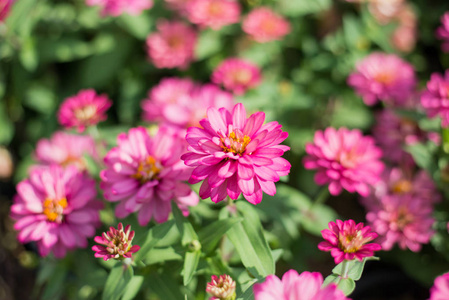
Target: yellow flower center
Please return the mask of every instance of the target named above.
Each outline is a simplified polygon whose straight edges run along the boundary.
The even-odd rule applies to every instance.
[[[93,105],[87,105],[87,106],[77,109],[74,112],[76,119],[77,119],[82,122],[86,122],[94,118],[97,112],[97,110],[95,106]]]
[[[43,204],[43,208],[44,208],[43,212],[47,217],[48,220],[52,222],[60,222],[62,221],[64,208],[66,208],[68,204],[66,198],[62,198],[58,200],[47,198],[46,198]]]
[[[383,72],[376,74],[374,77],[375,81],[376,81],[383,84],[387,85],[393,82],[394,78],[394,76],[392,73]]]
[[[235,82],[241,84],[247,84],[251,79],[251,72],[248,70],[244,69],[242,70],[236,70],[232,75]]]
[[[402,179],[393,184],[392,189],[391,189],[393,193],[398,194],[403,194],[411,192],[413,189],[412,183],[408,180]]]
[[[140,162],[136,173],[132,175],[132,177],[140,181],[142,184],[152,180],[158,179],[158,174],[159,174],[161,170],[161,166],[159,162],[157,162],[155,158],[151,156],[148,156],[144,161]]]
[[[241,155],[245,152],[246,148],[246,146],[250,143],[251,139],[247,135],[243,135],[239,129],[236,134],[235,130],[231,132],[227,138],[222,138],[222,146],[221,146],[224,152],[231,152],[236,154]]]
[[[354,253],[358,251],[367,241],[362,237],[360,232],[358,232],[354,234],[340,234],[339,237],[339,242],[338,247],[346,253]]]

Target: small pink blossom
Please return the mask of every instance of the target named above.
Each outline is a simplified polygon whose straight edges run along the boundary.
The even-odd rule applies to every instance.
[[[67,251],[77,248],[84,248],[88,246],[87,238],[94,236],[96,228],[100,225],[99,212],[103,204],[95,199],[97,194],[94,180],[87,177],[86,173],[80,171],[74,166],[63,168],[57,165],[32,169],[29,178],[17,184],[17,194],[14,199],[14,203],[11,208],[11,216],[15,221],[14,228],[19,231],[18,238],[21,243],[36,241],[41,256],[47,256],[51,251],[58,258],[64,257]]]
[[[441,18],[441,26],[437,29],[436,34],[437,38],[442,40],[443,42],[442,46],[441,47],[444,52],[449,52],[449,11],[444,13],[444,14]]]
[[[209,300],[234,300],[236,296],[235,290],[236,288],[236,284],[234,280],[228,275],[221,275],[218,277],[214,275],[211,278],[211,282],[207,283],[206,291],[214,297]]]
[[[157,31],[148,36],[146,42],[148,49],[148,55],[153,64],[158,68],[179,68],[183,69],[187,68],[194,59],[194,52],[197,40],[197,32],[189,26],[179,21],[170,21],[162,20],[157,23]]]
[[[445,128],[449,127],[449,70],[446,70],[445,75],[443,76],[437,73],[432,73],[430,81],[427,82],[427,87],[426,91],[422,94],[421,99],[421,103],[423,107],[427,112],[428,116],[431,118],[438,116],[442,118],[441,126]]]
[[[14,1],[15,0],[0,0],[0,22],[4,22],[4,21],[7,17],[8,16],[12,5]]]
[[[290,270],[284,274],[281,280],[274,275],[267,276],[264,282],[255,284],[253,288],[255,300],[349,300],[342,291],[338,289],[335,283],[332,283],[323,287],[323,276],[317,272],[303,272],[299,274],[294,270]]]
[[[190,0],[185,5],[186,13],[189,21],[200,26],[209,27],[215,30],[219,30],[221,27],[239,22],[240,14],[240,6],[238,1],[232,0]]]
[[[186,4],[192,0],[165,0],[165,1],[170,9],[175,10],[179,12],[183,15],[186,13]]]
[[[337,130],[333,128],[328,128],[324,131],[316,131],[313,143],[307,143],[305,151],[309,155],[304,158],[304,167],[307,169],[314,169],[318,170],[315,176],[315,182],[320,185],[329,184],[329,190],[332,195],[339,195],[343,188],[352,193],[357,191],[360,195],[367,196],[369,193],[369,187],[378,182],[384,166],[380,159],[382,155],[381,150],[375,146],[374,139],[370,137],[365,137],[358,129],[350,130],[345,128],[341,128]]]
[[[89,6],[99,6],[103,9],[101,13],[103,17],[108,15],[116,17],[125,13],[135,16],[141,14],[143,10],[150,9],[153,5],[153,0],[86,0],[86,4]]]
[[[99,95],[92,89],[88,89],[86,90],[82,90],[76,95],[65,99],[61,105],[58,112],[58,120],[61,125],[67,128],[76,128],[79,132],[83,132],[87,127],[95,125],[107,119],[106,111],[109,109],[112,103],[105,94]]]
[[[355,89],[356,93],[362,97],[366,105],[374,105],[380,100],[394,105],[401,106],[412,96],[416,85],[416,78],[413,66],[396,55],[381,53],[373,53],[365,58],[357,64],[356,69],[348,78],[347,83]]]
[[[435,279],[434,284],[430,290],[430,298],[427,300],[445,300],[449,299],[449,273],[445,273],[445,274],[439,276]]]
[[[271,8],[265,7],[258,7],[250,12],[243,22],[242,27],[244,32],[250,35],[252,39],[260,43],[264,43],[269,42],[275,40],[280,40],[291,31],[290,24],[288,21],[281,16],[275,13]]]
[[[134,231],[131,231],[131,226],[127,225],[124,229],[122,223],[119,223],[117,229],[111,226],[108,232],[103,232],[102,236],[95,236],[94,241],[101,245],[94,245],[92,249],[95,253],[95,257],[102,258],[106,261],[110,259],[118,259],[131,258],[133,253],[138,252],[141,246],[135,245],[133,247],[132,243],[135,233]]]
[[[336,220],[336,222],[329,222],[329,228],[321,231],[323,237],[325,241],[319,243],[318,248],[323,251],[330,251],[332,256],[334,259],[336,264],[338,264],[345,260],[350,260],[357,259],[361,261],[366,257],[374,256],[374,251],[377,251],[381,250],[381,246],[376,243],[369,243],[378,236],[375,232],[372,232],[370,226],[366,226],[362,223],[357,224],[352,220],[340,221],[342,220]]]
[[[212,82],[217,84],[221,84],[228,90],[232,91],[234,94],[241,95],[245,93],[247,89],[253,88],[259,85],[261,80],[261,73],[259,67],[256,65],[244,60],[236,58],[229,58],[220,63],[214,71],[212,75]]]

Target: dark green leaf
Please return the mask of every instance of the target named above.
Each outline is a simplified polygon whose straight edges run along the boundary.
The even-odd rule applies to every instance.
[[[215,222],[200,230],[198,233],[199,240],[202,246],[203,252],[208,253],[213,250],[222,238],[225,233],[236,224],[241,222],[244,219],[238,218],[233,218],[231,219],[227,219],[215,221]]]
[[[150,229],[148,233],[145,241],[141,246],[140,250],[134,254],[134,259],[136,262],[147,256],[148,252],[155,246],[157,242],[163,238],[170,230],[175,224],[176,223],[172,220],[166,222],[156,226]]]
[[[198,266],[199,260],[201,255],[201,251],[196,251],[192,252],[186,252],[184,263],[183,274],[183,282],[184,286],[187,286],[191,280]]]
[[[126,287],[133,277],[133,270],[132,266],[127,266],[119,262],[115,267],[112,268],[107,279],[102,296],[102,300],[111,300],[120,299],[121,295],[125,292]]]

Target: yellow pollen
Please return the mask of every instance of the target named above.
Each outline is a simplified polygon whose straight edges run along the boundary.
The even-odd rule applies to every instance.
[[[136,173],[130,176],[140,181],[142,184],[155,179],[158,179],[158,174],[160,173],[161,169],[161,168],[160,164],[156,161],[154,157],[150,156],[148,156],[145,161],[140,162]]]
[[[95,106],[91,105],[87,105],[87,106],[75,110],[74,112],[76,119],[78,119],[80,121],[85,122],[90,120],[94,118],[97,112],[97,110]]]
[[[223,151],[227,153],[230,152],[240,155],[241,155],[245,152],[246,148],[247,145],[251,142],[251,138],[246,135],[242,137],[238,137],[235,133],[236,132],[231,132],[228,138],[222,138],[222,146]]]
[[[353,253],[357,252],[364,243],[363,239],[360,238],[359,233],[356,234],[358,235],[339,235],[339,241],[338,245],[340,249],[344,251],[346,253]]]
[[[394,78],[393,74],[389,73],[379,73],[374,76],[375,81],[376,81],[383,84],[387,84],[387,85],[393,82]]]
[[[236,82],[242,84],[247,84],[251,79],[251,72],[248,70],[237,70],[237,71],[233,73],[233,78],[235,81]]]
[[[410,181],[403,179],[402,179],[392,185],[392,192],[396,194],[403,194],[411,192],[413,189],[412,183]]]
[[[64,208],[66,208],[68,204],[66,198],[62,198],[57,201],[57,200],[46,198],[43,204],[43,208],[44,208],[43,212],[47,217],[48,220],[52,222],[58,221],[59,223],[62,219],[62,215]]]

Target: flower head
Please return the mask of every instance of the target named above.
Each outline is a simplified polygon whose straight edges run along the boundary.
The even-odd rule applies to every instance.
[[[244,106],[240,103],[234,106],[232,112],[224,108],[217,109],[211,106],[207,111],[207,117],[200,122],[201,128],[195,127],[190,127],[187,132],[186,139],[189,144],[189,152],[181,156],[186,165],[195,167],[189,181],[191,184],[203,181],[200,190],[200,197],[204,199],[210,197],[214,203],[224,200],[228,196],[232,199],[237,199],[241,193],[252,205],[261,202],[263,191],[269,195],[274,195],[276,191],[274,183],[278,181],[280,176],[288,175],[291,166],[289,162],[280,157],[290,148],[279,144],[288,137],[288,133],[281,130],[281,125],[276,122],[272,122],[262,125],[266,115],[262,112],[256,113],[247,118]]]
[[[271,9],[267,7],[260,7],[251,11],[245,19],[242,25],[243,31],[251,36],[251,38],[260,43],[263,43],[281,39],[291,31],[290,23],[285,19],[281,16],[277,14]]]
[[[437,29],[436,34],[437,38],[443,40],[442,49],[445,52],[449,52],[449,12],[445,12],[443,16],[441,18],[441,26]]]
[[[304,160],[304,167],[307,169],[317,169],[318,171],[315,176],[315,182],[320,185],[329,184],[329,190],[332,195],[339,195],[343,188],[350,192],[357,192],[362,195],[367,196],[369,193],[369,187],[379,181],[381,173],[383,169],[383,164],[380,160],[382,153],[380,149],[375,146],[374,140],[370,137],[364,137],[359,130],[349,130],[345,128],[341,128],[337,130],[333,128],[328,128],[325,130],[316,132],[314,138],[314,142],[306,144],[306,151],[308,155]]]
[[[381,250],[381,246],[376,243],[369,243],[378,236],[375,232],[372,232],[370,227],[360,223],[356,224],[353,220],[345,220],[347,221],[336,220],[336,222],[329,222],[329,228],[321,231],[323,238],[326,240],[318,244],[318,248],[323,251],[330,251],[332,256],[334,259],[336,264],[338,264],[344,260],[350,260],[357,259],[361,261],[364,258],[373,256],[375,251]]]
[[[240,6],[238,1],[232,0],[190,0],[185,5],[186,13],[189,21],[197,25],[210,27],[215,30],[219,30],[221,27],[239,22],[240,14]]]
[[[52,251],[57,258],[63,258],[67,251],[76,248],[87,248],[87,238],[95,235],[95,228],[99,226],[99,211],[103,204],[95,199],[96,195],[95,181],[87,177],[86,173],[80,171],[74,166],[63,168],[57,165],[52,166],[32,169],[29,178],[21,182],[17,186],[18,193],[14,199],[14,203],[11,208],[11,217],[16,221],[14,228],[19,231],[18,238],[21,243],[36,241],[41,256],[46,256]]]
[[[86,4],[89,6],[99,6],[103,9],[101,13],[103,17],[108,15],[116,17],[125,13],[132,15],[139,15],[143,10],[150,9],[153,5],[153,0],[86,0]]]
[[[445,273],[445,274],[439,276],[435,279],[434,284],[430,290],[430,298],[427,300],[444,300],[449,299],[449,273]]]
[[[128,225],[124,228],[122,223],[119,223],[117,229],[111,226],[108,232],[103,232],[102,236],[97,236],[94,238],[95,242],[102,245],[94,245],[92,249],[95,253],[95,257],[103,258],[106,261],[110,259],[118,259],[131,258],[133,253],[137,252],[141,247],[137,245],[132,245],[132,241],[136,232],[130,230],[132,226]]]
[[[61,105],[58,112],[58,120],[61,125],[67,128],[77,128],[78,132],[83,132],[85,128],[96,124],[107,119],[106,111],[109,109],[112,103],[106,95],[97,95],[94,89],[88,89],[86,90],[82,90],[76,95],[65,99]]]
[[[335,283],[332,283],[323,287],[323,278],[321,274],[317,272],[304,272],[299,274],[294,270],[290,270],[284,274],[281,280],[274,275],[268,275],[263,283],[255,284],[253,288],[255,300],[336,300],[349,300],[342,291],[338,289]]]
[[[381,100],[394,105],[402,106],[410,97],[413,93],[416,85],[416,78],[413,66],[403,60],[396,55],[380,53],[373,53],[357,64],[356,69],[348,78],[348,83],[362,98],[366,105],[373,105]]]
[[[214,275],[211,278],[211,282],[207,283],[206,291],[213,296],[212,300],[234,300],[236,297],[235,289],[236,285],[235,281],[228,275],[221,275],[218,277]]]
[[[449,70],[447,70],[444,76],[437,73],[433,73],[429,82],[427,82],[427,88],[424,92],[421,97],[421,103],[430,118],[437,116],[441,116],[442,120],[441,126],[445,128],[449,127]]]
[[[197,34],[194,29],[180,21],[170,21],[162,20],[157,23],[157,29],[158,31],[149,35],[146,41],[148,49],[148,55],[155,67],[160,68],[187,68],[190,63],[194,60],[194,51],[197,40]]]
[[[221,84],[227,89],[238,95],[242,95],[247,89],[256,87],[260,84],[261,78],[261,73],[259,68],[255,65],[251,63],[241,59],[235,58],[229,58],[222,62],[214,71],[212,75],[212,81],[217,84]]]

